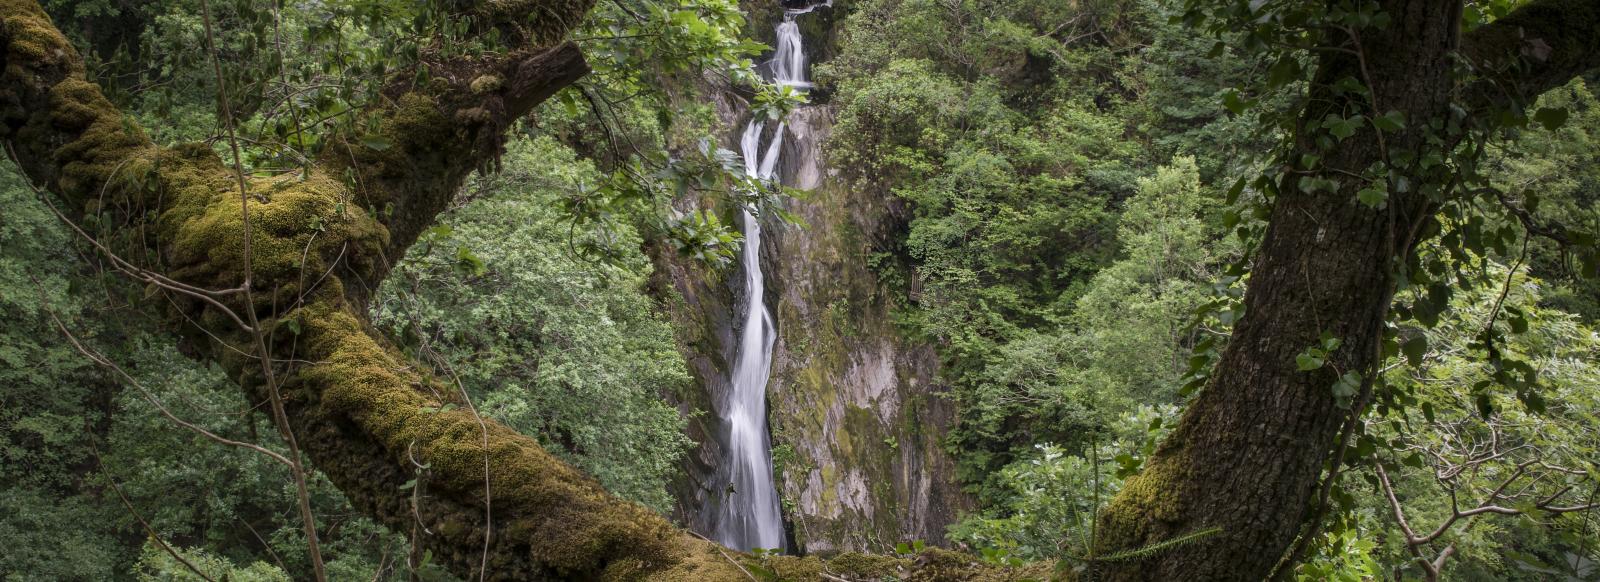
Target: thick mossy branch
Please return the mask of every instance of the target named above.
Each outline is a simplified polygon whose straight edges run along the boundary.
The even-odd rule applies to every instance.
[[[53,190],[78,206],[101,194],[101,188],[124,163],[152,147],[147,137],[103,96],[97,86],[85,80],[82,61],[65,37],[55,28],[38,4],[31,0],[0,0],[0,80],[0,138],[11,145],[24,171],[37,182],[51,185]]]
[[[590,71],[577,45],[568,42],[551,47],[526,48],[478,61],[440,63],[430,67],[431,81],[424,87],[413,87],[409,78],[391,83],[392,103],[376,136],[341,136],[325,151],[320,165],[335,175],[354,174],[354,203],[377,212],[391,236],[386,253],[395,261],[452,201],[459,186],[472,171],[496,167],[503,152],[507,131],[515,120],[525,116],[535,106]],[[380,280],[386,272],[386,266],[372,277]]]
[[[326,426],[342,429],[340,438],[312,438],[333,479],[359,504],[392,525],[403,527],[416,517],[432,534],[434,552],[451,561],[475,562],[485,529],[482,501],[485,451],[478,421],[464,409],[440,410],[440,395],[454,391],[423,375],[397,352],[374,339],[366,325],[333,297],[284,316],[299,321],[302,356],[319,364],[302,367],[289,388],[304,421],[323,419]],[[607,577],[612,573],[653,571],[678,561],[679,533],[661,517],[638,505],[619,500],[605,492],[596,481],[555,458],[530,439],[502,425],[490,424],[487,438],[492,501],[496,511],[489,570],[493,579],[583,579]],[[402,485],[414,476],[427,494],[414,509]],[[395,471],[395,467],[415,469],[410,460],[428,465],[428,469]]]
[[[910,580],[981,580],[1044,579],[1049,567],[998,568],[959,554],[932,551],[914,560],[845,554],[830,561],[784,557],[757,560],[685,534],[651,511],[608,494],[597,482],[547,453],[535,440],[490,421],[486,432],[464,408],[444,409],[458,394],[394,348],[366,320],[364,302],[389,267],[450,202],[467,174],[497,161],[510,123],[588,70],[575,44],[539,45],[475,61],[438,63],[428,87],[397,87],[382,111],[381,140],[337,136],[321,161],[301,175],[249,180],[243,200],[231,168],[203,143],[160,149],[85,78],[81,59],[34,0],[0,0],[0,138],[13,151],[26,175],[67,201],[70,215],[97,218],[106,247],[191,289],[191,293],[170,292],[173,327],[193,338],[259,401],[267,392],[253,336],[238,314],[254,310],[269,344],[291,426],[305,454],[360,509],[399,531],[426,530],[417,540],[439,561],[469,580],[486,566],[489,580],[738,580],[746,576],[741,567],[766,567],[786,579],[876,579],[891,572]],[[530,39],[559,39],[589,5],[583,2],[510,1],[473,4],[494,11],[488,22],[527,28]],[[253,305],[244,305],[244,230],[244,208],[250,216]],[[486,533],[490,541],[486,564],[482,554]],[[493,505],[493,530],[484,509]]]
[[[333,156],[304,175],[251,181],[244,201],[227,167],[210,148],[198,145],[159,149],[85,78],[82,61],[34,1],[0,0],[4,76],[0,91],[0,133],[30,178],[63,197],[73,215],[99,217],[101,225],[123,225],[102,235],[112,249],[187,286],[217,291],[217,303],[172,293],[176,327],[212,346],[208,355],[245,381],[246,389],[261,398],[260,361],[236,315],[249,308],[261,317],[275,357],[300,363],[278,364],[292,424],[306,453],[358,506],[404,532],[416,521],[431,533],[418,541],[460,574],[475,576],[486,528],[483,435],[477,421],[464,411],[436,411],[455,393],[427,377],[368,328],[360,300],[386,270],[384,255],[397,256],[449,201],[468,174],[499,154],[507,125],[541,100],[588,70],[574,45],[532,48],[490,61],[445,68],[460,74],[399,96],[384,115],[383,132],[394,147],[364,147],[343,159]],[[609,572],[652,573],[681,561],[681,535],[656,514],[608,495],[596,482],[549,455],[532,439],[491,423],[488,452],[495,527],[488,566],[494,577],[506,579],[581,579],[610,577]],[[226,292],[245,280],[243,207],[248,209],[252,234],[252,280],[257,305],[243,305],[243,294]],[[414,479],[429,492],[415,508],[404,484]],[[384,224],[368,212],[361,196],[398,218]],[[358,193],[336,178],[346,168],[357,169]],[[497,73],[509,80],[489,86],[473,79]],[[409,239],[396,245],[395,230]]]
[[[1476,109],[1509,106],[1514,99],[1517,104],[1525,105],[1541,94],[1564,84],[1574,77],[1600,67],[1600,4],[1591,0],[1537,0],[1519,8],[1507,16],[1468,33],[1462,40],[1461,50],[1489,81],[1466,87],[1465,99]]]
[[[1185,496],[1177,494],[1178,488],[1189,480],[1185,478],[1190,472],[1187,467],[1189,460],[1182,452],[1181,435],[1172,434],[1161,445],[1161,454],[1152,456],[1141,472],[1129,478],[1122,489],[1106,508],[1099,527],[1096,554],[1107,555],[1169,537],[1189,526],[1183,519],[1185,512],[1179,503]]]

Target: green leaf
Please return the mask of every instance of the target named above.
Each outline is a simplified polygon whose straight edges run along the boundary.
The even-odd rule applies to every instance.
[[[1358,199],[1362,204],[1374,209],[1381,209],[1386,205],[1387,197],[1387,192],[1379,189],[1371,188],[1364,188],[1358,191]]]
[[[1565,123],[1569,116],[1569,111],[1565,108],[1541,108],[1534,114],[1533,119],[1538,122],[1547,130],[1553,131],[1561,127]]]
[[[384,151],[388,149],[392,146],[392,142],[384,136],[374,134],[370,134],[362,138],[362,143],[364,146],[377,151]]]
[[[464,246],[458,246],[456,256],[457,262],[456,266],[463,275],[480,276],[486,273],[487,269],[485,263],[479,258],[468,248]]]
[[[1372,119],[1374,126],[1381,130],[1389,132],[1397,132],[1405,127],[1404,115],[1402,112],[1391,110],[1383,115]]]
[[[1516,334],[1526,333],[1529,329],[1529,323],[1526,317],[1520,313],[1513,313],[1508,319],[1512,332]]]
[[[1296,357],[1296,363],[1298,371],[1309,371],[1321,368],[1325,363],[1325,359],[1321,354],[1313,353],[1317,350],[1312,350],[1301,354]]]
[[[1227,193],[1226,200],[1226,204],[1231,205],[1235,203],[1242,192],[1246,184],[1246,178],[1241,177],[1231,186]]]
[[[1518,398],[1528,410],[1536,414],[1544,414],[1546,411],[1546,402],[1542,395],[1537,392],[1530,391],[1523,391],[1518,393]]]
[[[1439,316],[1439,311],[1433,302],[1431,302],[1426,299],[1422,299],[1413,303],[1411,310],[1414,318],[1425,327],[1432,328],[1438,326]]]
[[[1332,392],[1338,406],[1346,409],[1350,408],[1352,397],[1359,391],[1362,379],[1360,374],[1352,370],[1342,375],[1339,379],[1332,387]]]
[[[1363,120],[1362,116],[1357,116],[1346,118],[1340,116],[1336,114],[1329,114],[1324,120],[1322,124],[1323,128],[1328,130],[1334,136],[1341,141],[1350,137],[1356,132]]]
[[[1341,78],[1333,84],[1333,89],[1338,93],[1346,93],[1367,94],[1367,87],[1355,78],[1350,76],[1346,76]]]
[[[1278,87],[1298,79],[1301,73],[1301,68],[1294,52],[1288,51],[1271,67],[1268,77],[1268,87]]]
[[[558,100],[563,106],[568,115],[576,118],[579,114],[579,105],[573,90],[563,90],[557,94]]]
[[[1242,99],[1238,91],[1234,89],[1229,89],[1223,93],[1223,104],[1226,109],[1236,115],[1240,115],[1255,104],[1254,100],[1246,100]]]
[[[1317,176],[1306,176],[1299,181],[1299,189],[1306,194],[1314,194],[1320,191],[1325,191],[1332,192],[1338,190],[1338,183],[1334,180]]]
[[[1428,349],[1428,340],[1425,336],[1420,335],[1405,342],[1402,346],[1402,350],[1411,366],[1420,366]]]

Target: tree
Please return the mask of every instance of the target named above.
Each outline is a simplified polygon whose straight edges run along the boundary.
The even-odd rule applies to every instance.
[[[444,3],[449,13],[481,34],[494,30],[510,49],[475,59],[421,47],[432,78],[423,84],[399,75],[388,85],[375,132],[331,136],[340,142],[300,176],[248,178],[203,146],[158,147],[84,78],[84,62],[34,1],[9,0],[0,4],[4,72],[0,135],[28,178],[59,196],[70,216],[123,226],[101,245],[120,270],[174,299],[173,321],[260,401],[281,394],[287,428],[305,454],[361,509],[402,532],[414,522],[433,533],[422,540],[438,559],[464,575],[482,569],[507,578],[587,577],[609,568],[657,567],[683,552],[682,541],[666,521],[638,505],[616,501],[592,480],[549,455],[533,441],[497,424],[480,425],[470,411],[440,409],[457,393],[407,361],[365,322],[370,289],[445,207],[469,172],[495,163],[510,123],[588,70],[575,44],[558,42],[590,6],[585,2]],[[427,503],[414,504],[406,485],[414,479],[428,487]]]
[[[1318,502],[1325,464],[1340,465],[1346,435],[1367,406],[1397,285],[1411,283],[1416,245],[1441,231],[1440,211],[1471,196],[1459,188],[1472,152],[1461,153],[1473,124],[1523,118],[1523,104],[1600,63],[1600,7],[1591,2],[1548,0],[1534,2],[1463,35],[1461,2],[1389,0],[1370,3],[1307,2],[1227,4],[1217,19],[1250,30],[1256,47],[1308,38],[1316,67],[1279,174],[1255,183],[1275,197],[1249,276],[1244,313],[1208,379],[1168,438],[1107,509],[1101,521],[1101,553],[1148,547],[1213,527],[1220,533],[1142,559],[1107,564],[1101,569],[1113,579],[1260,579],[1271,574]],[[1324,365],[1302,372],[1296,358],[1325,337],[1339,340]]]
[[[1384,530],[1386,561],[1436,581],[1447,568],[1452,579],[1536,579],[1560,573],[1581,578],[1582,566],[1594,555],[1591,512],[1599,507],[1595,502],[1595,426],[1600,403],[1590,388],[1600,379],[1594,356],[1600,340],[1580,317],[1540,306],[1543,282],[1495,264],[1490,271],[1508,281],[1505,287],[1475,287],[1454,296],[1450,313],[1435,328],[1424,330],[1414,322],[1405,329],[1414,347],[1385,365],[1387,382],[1414,395],[1421,404],[1408,410],[1386,410],[1366,418],[1362,448],[1380,451],[1358,470],[1374,493],[1361,501],[1370,516],[1382,516],[1364,528]],[[1549,409],[1536,413],[1516,404],[1509,395],[1495,395],[1494,412],[1484,417],[1474,401],[1480,383],[1493,377],[1493,364],[1477,357],[1473,345],[1482,329],[1495,325],[1526,325],[1526,332],[1510,337],[1501,348],[1533,363],[1538,369]],[[1495,317],[1495,306],[1524,315],[1525,322],[1514,324]],[[1402,356],[1415,366],[1396,365]]]
[[[117,269],[173,301],[171,323],[241,382],[254,401],[271,401],[280,430],[362,510],[395,529],[425,528],[422,543],[458,574],[506,579],[733,579],[749,573],[722,549],[681,532],[642,506],[620,500],[525,436],[476,416],[457,391],[405,357],[366,320],[372,290],[448,204],[469,173],[496,164],[510,123],[588,71],[580,51],[561,40],[591,6],[586,0],[448,1],[431,6],[470,32],[503,42],[479,54],[457,54],[438,44],[419,47],[420,70],[394,75],[372,113],[375,128],[337,130],[321,157],[296,176],[246,177],[235,148],[229,164],[203,145],[157,146],[86,79],[83,61],[34,0],[0,0],[0,138],[29,179],[65,202],[65,216],[113,226],[93,243]],[[1219,527],[1222,533],[1161,554],[1160,561],[1118,563],[1107,569],[1119,578],[1260,578],[1296,535],[1336,435],[1363,407],[1366,389],[1352,402],[1329,391],[1344,371],[1368,370],[1378,358],[1399,265],[1423,236],[1439,203],[1423,192],[1443,172],[1403,169],[1419,188],[1389,183],[1379,210],[1357,203],[1362,174],[1394,152],[1428,151],[1427,120],[1447,119],[1457,93],[1475,110],[1520,103],[1592,66],[1600,56],[1600,7],[1576,0],[1538,1],[1467,36],[1459,50],[1476,63],[1497,64],[1494,83],[1459,84],[1448,57],[1456,51],[1460,4],[1391,0],[1382,5],[1388,26],[1327,21],[1312,95],[1297,127],[1296,150],[1320,156],[1283,175],[1245,301],[1248,312],[1200,396],[1142,474],[1128,483],[1101,522],[1104,547],[1126,548],[1172,540],[1201,528]],[[777,559],[763,564],[789,577],[912,570],[914,579],[1001,579],[1012,575],[931,550],[912,563],[902,560]],[[1326,333],[1345,339],[1326,367],[1306,374],[1294,370],[1295,355]],[[1336,88],[1343,77],[1362,78],[1363,92]],[[1331,133],[1339,147],[1318,147]]]

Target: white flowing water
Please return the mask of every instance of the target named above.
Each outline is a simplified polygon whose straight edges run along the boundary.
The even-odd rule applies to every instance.
[[[714,533],[718,542],[740,550],[784,548],[783,524],[773,477],[766,411],[766,393],[776,332],[771,314],[764,302],[764,277],[760,266],[761,226],[751,207],[742,210],[744,244],[741,252],[746,305],[736,361],[730,376],[731,392],[722,412],[729,434],[728,456],[723,467],[727,480]],[[784,21],[776,25],[777,47],[769,66],[775,83],[803,89],[810,87],[805,74],[805,58],[795,17],[810,9],[786,11]],[[753,119],[742,134],[741,149],[748,174],[766,181],[774,178],[785,135],[785,125],[779,122],[763,152],[764,120]]]

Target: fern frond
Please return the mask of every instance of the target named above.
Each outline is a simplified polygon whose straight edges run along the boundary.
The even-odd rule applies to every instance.
[[[1221,527],[1213,527],[1182,535],[1174,538],[1150,544],[1137,548],[1115,552],[1104,556],[1094,556],[1086,561],[1099,562],[1112,562],[1141,560],[1153,557],[1163,552],[1180,547],[1221,532]]]

